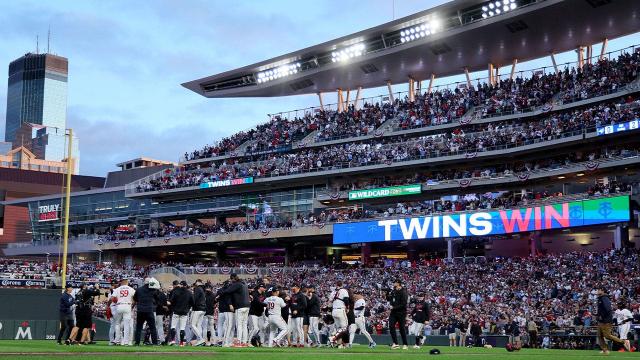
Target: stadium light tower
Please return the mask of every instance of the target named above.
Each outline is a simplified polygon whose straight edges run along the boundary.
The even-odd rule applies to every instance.
[[[332,52],[332,62],[343,62],[353,58],[358,57],[364,54],[366,48],[364,43],[360,43],[338,50]]]

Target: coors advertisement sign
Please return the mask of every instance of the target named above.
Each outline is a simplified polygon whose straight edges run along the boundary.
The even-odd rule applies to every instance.
[[[52,204],[46,205],[38,206],[38,221],[41,222],[50,221],[54,221],[59,219],[60,204]]]

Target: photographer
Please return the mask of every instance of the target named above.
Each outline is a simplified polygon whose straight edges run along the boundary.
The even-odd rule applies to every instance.
[[[387,292],[387,300],[391,304],[391,309],[388,322],[389,322],[389,329],[392,339],[392,349],[399,349],[395,328],[397,323],[398,325],[403,345],[402,350],[408,350],[407,341],[406,324],[408,296],[405,288],[403,288],[401,279],[396,279],[393,284],[394,286],[392,290]]]
[[[69,339],[72,344],[82,343],[83,344],[87,344],[91,342],[90,331],[92,327],[92,311],[94,303],[94,297],[100,296],[99,284],[92,285],[88,287],[86,284],[82,284],[80,290],[76,296],[76,307],[75,311],[76,317],[76,325],[72,330]],[[76,340],[79,332],[81,336],[79,341]]]

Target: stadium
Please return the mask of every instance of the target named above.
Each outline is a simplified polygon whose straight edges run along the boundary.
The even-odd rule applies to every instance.
[[[446,357],[477,356],[496,357],[525,356],[577,357],[607,355],[623,358],[640,345],[640,239],[639,221],[640,167],[640,51],[638,45],[610,49],[609,42],[640,32],[639,2],[611,0],[457,0],[378,26],[243,67],[182,83],[183,90],[207,98],[244,98],[249,107],[253,98],[282,98],[300,95],[318,96],[315,106],[269,115],[269,121],[186,152],[177,164],[156,162],[140,170],[123,164],[122,171],[109,173],[103,187],[71,191],[66,201],[60,193],[4,200],[0,205],[27,209],[31,241],[1,248],[0,279],[3,302],[19,304],[0,310],[0,355],[122,357],[150,354],[163,359],[187,352],[190,356],[296,358],[428,356],[433,348]],[[146,343],[166,343],[161,347],[132,347],[135,316],[146,312],[115,296],[121,285],[163,293],[188,288],[192,297],[210,292],[213,299],[200,312],[194,303],[185,315],[176,310],[172,292],[165,317],[153,310],[155,335],[146,324]],[[243,326],[238,308],[235,322],[223,321],[222,298],[238,282],[269,308],[270,295],[286,300],[286,334],[274,323],[271,336],[251,309]],[[76,301],[93,288],[87,339],[68,335],[68,343],[86,342],[86,346],[55,346],[60,341],[60,291],[71,284]],[[296,297],[319,298],[317,334]],[[114,328],[114,316],[127,304],[132,322]],[[363,327],[350,320],[343,327],[339,309],[363,318]],[[559,63],[555,56],[574,51],[574,61]],[[524,68],[523,64],[543,59],[552,65]],[[395,302],[400,293],[407,295],[401,312]],[[366,300],[366,306],[354,309],[356,299]],[[364,93],[378,90],[380,95],[366,98]],[[605,310],[616,314],[607,321]]]

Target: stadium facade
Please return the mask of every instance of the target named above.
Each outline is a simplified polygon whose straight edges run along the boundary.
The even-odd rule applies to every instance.
[[[271,257],[292,260],[365,261],[375,258],[506,256],[640,246],[637,216],[640,160],[638,134],[640,84],[637,71],[640,55],[634,47],[607,52],[608,40],[639,31],[634,16],[640,6],[634,2],[530,0],[491,1],[460,0],[348,36],[262,62],[182,84],[205,97],[259,97],[318,94],[319,105],[286,118],[282,113],[250,133],[236,134],[204,149],[186,154],[181,164],[123,177],[99,189],[72,193],[70,220],[73,252],[109,258],[186,259]],[[6,255],[35,254],[56,250],[61,224],[59,195],[4,201],[5,205],[28,207],[35,246],[5,250]],[[517,63],[551,55],[553,68],[516,70]],[[466,73],[468,81],[435,88],[433,78]],[[364,88],[388,86],[389,92],[376,100],[360,98]],[[552,54],[576,49],[576,63],[557,65]],[[338,104],[325,105],[323,95],[336,91]],[[468,73],[487,68],[487,78],[471,80]],[[404,82],[410,91],[398,95],[390,89]],[[509,74],[498,74],[497,67],[512,64]],[[547,21],[558,13],[564,14],[562,21]],[[602,43],[602,52],[593,53],[595,43]]]

